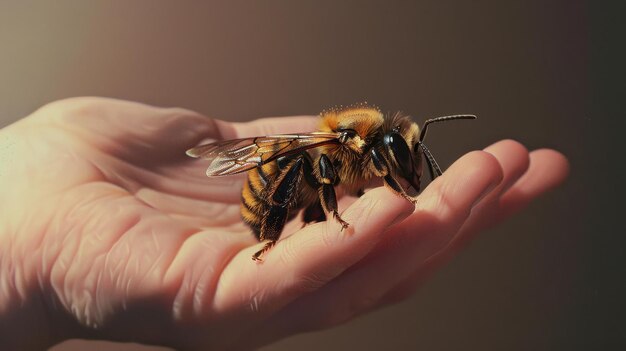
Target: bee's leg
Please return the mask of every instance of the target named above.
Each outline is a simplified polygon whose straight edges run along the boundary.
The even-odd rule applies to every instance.
[[[348,227],[350,225],[339,216],[336,195],[334,187],[339,183],[339,179],[334,168],[334,167],[329,159],[326,155],[322,154],[319,159],[318,165],[321,182],[319,189],[320,201],[325,211],[332,214],[342,226],[342,230]]]
[[[259,240],[269,240],[262,250],[255,253],[252,258],[256,261],[261,261],[261,255],[271,248],[279,238],[284,227],[288,216],[290,207],[292,206],[296,197],[298,187],[302,174],[302,168],[303,160],[301,157],[290,163],[276,180],[276,183],[269,193],[269,197],[268,202],[270,206],[268,211],[264,214],[264,218],[260,230]]]
[[[375,175],[382,177],[386,186],[394,192],[399,195],[403,197],[412,203],[416,203],[418,201],[406,193],[404,189],[393,176],[389,173],[389,166],[387,161],[380,151],[378,151],[375,147],[371,149],[371,158],[377,174]]]
[[[303,227],[310,223],[318,222],[326,220],[326,215],[322,206],[318,198],[316,202],[308,206],[304,209],[303,218]],[[313,165],[313,161],[310,155],[306,151],[303,154],[303,174],[306,184],[311,188],[317,191],[321,185],[316,178]]]
[[[261,262],[263,261],[261,257],[262,255],[270,249],[276,244],[276,240],[271,241],[267,242],[263,248],[254,254],[253,253],[252,259],[255,261]]]

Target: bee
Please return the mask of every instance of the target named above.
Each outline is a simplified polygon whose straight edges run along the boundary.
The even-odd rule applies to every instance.
[[[286,222],[296,216],[303,208],[303,223],[308,224],[326,220],[327,216],[331,216],[342,225],[342,231],[350,225],[339,215],[335,188],[340,186],[347,195],[361,196],[367,184],[374,178],[382,178],[384,185],[394,193],[415,204],[416,198],[407,193],[409,187],[414,188],[413,194],[420,193],[420,181],[424,161],[432,179],[441,175],[442,171],[429,150],[423,142],[429,125],[433,123],[461,119],[476,119],[474,115],[454,115],[428,119],[421,128],[407,116],[400,113],[385,115],[377,108],[364,104],[342,108],[335,108],[324,111],[320,114],[319,130],[315,132],[263,136],[221,141],[192,148],[186,152],[188,156],[210,160],[206,174],[210,177],[248,172],[242,191],[241,216],[259,241],[266,241],[265,246],[251,257],[256,261],[261,261],[263,256],[279,239]],[[402,183],[408,184],[406,190]]]

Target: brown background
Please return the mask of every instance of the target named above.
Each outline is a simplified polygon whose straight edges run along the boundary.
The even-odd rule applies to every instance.
[[[621,228],[616,226],[619,205],[606,204],[617,194],[611,183],[621,171],[608,160],[624,158],[611,147],[618,144],[606,136],[615,125],[605,118],[604,90],[594,88],[612,75],[600,61],[609,55],[595,43],[611,38],[611,23],[602,23],[591,29],[592,17],[605,9],[591,8],[583,1],[414,1],[264,1],[260,2],[82,1],[29,2],[4,0],[0,5],[0,127],[19,119],[45,103],[65,97],[85,95],[109,96],[163,106],[180,106],[224,119],[242,121],[264,116],[314,114],[330,106],[369,100],[387,111],[403,110],[422,122],[427,117],[459,113],[475,113],[481,118],[473,123],[440,125],[429,134],[429,147],[446,166],[463,153],[503,138],[515,138],[531,148],[554,147],[571,157],[573,175],[564,186],[532,205],[528,211],[502,226],[483,235],[408,301],[376,312],[335,329],[296,336],[267,347],[263,350],[308,350],[357,348],[361,350],[398,349],[450,350],[465,349],[571,349],[595,345],[613,346],[626,342],[619,310],[624,276],[623,252],[613,236]],[[139,346],[91,342],[90,349],[137,350]],[[85,349],[86,345],[75,341],[53,348],[57,351]]]

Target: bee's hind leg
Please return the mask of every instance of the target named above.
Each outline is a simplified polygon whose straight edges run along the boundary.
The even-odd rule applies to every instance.
[[[262,255],[275,245],[281,234],[289,214],[289,209],[293,206],[302,173],[302,166],[303,162],[302,158],[298,158],[290,164],[278,178],[275,186],[270,193],[268,201],[270,205],[264,216],[260,229],[259,240],[269,240],[264,247],[253,255],[252,259],[256,261],[262,261]]]

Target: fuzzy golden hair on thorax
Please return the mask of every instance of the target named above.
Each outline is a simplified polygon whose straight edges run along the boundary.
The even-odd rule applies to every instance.
[[[376,133],[379,128],[384,124],[384,114],[376,107],[371,106],[365,103],[344,107],[342,106],[323,111],[320,115],[321,118],[319,130],[326,132],[335,132],[344,129],[350,129],[355,130],[362,140],[370,136]]]

